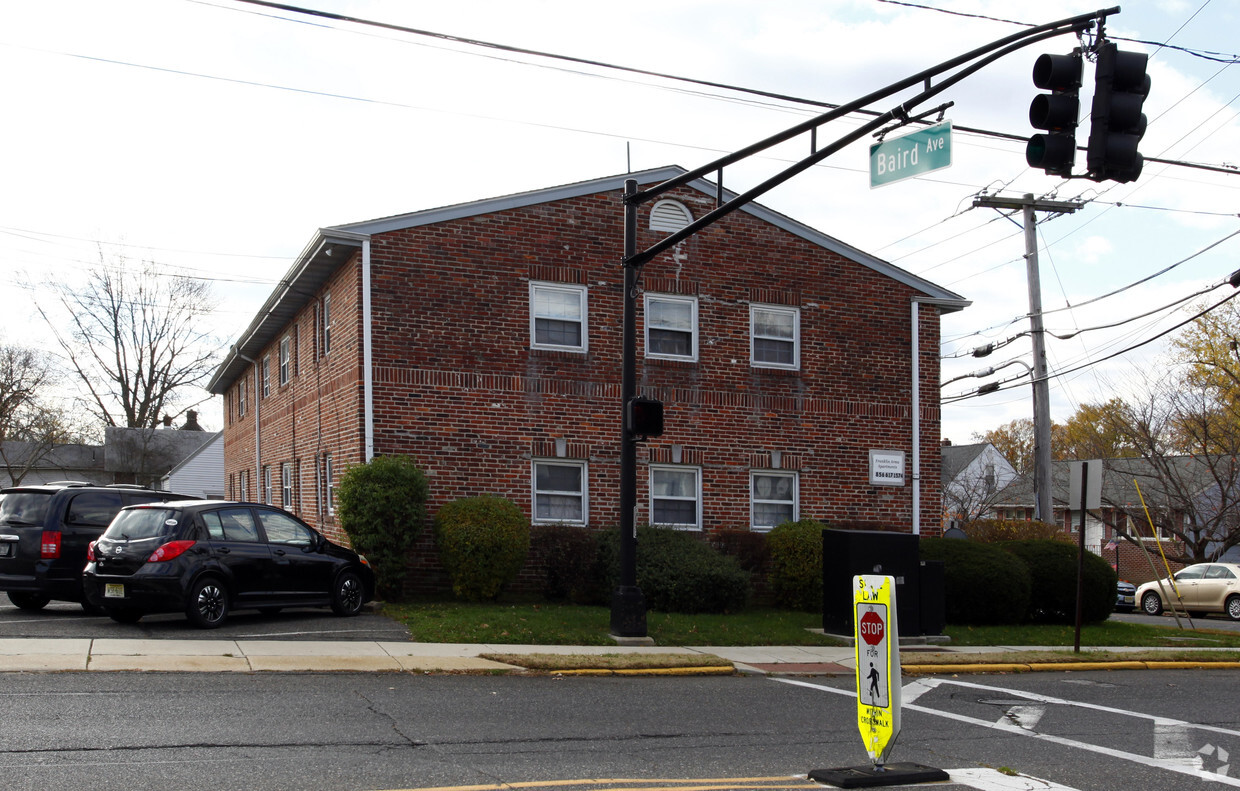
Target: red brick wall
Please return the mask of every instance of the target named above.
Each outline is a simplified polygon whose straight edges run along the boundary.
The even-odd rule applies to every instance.
[[[429,475],[431,512],[451,499],[482,493],[498,493],[531,510],[531,459],[554,457],[557,439],[564,441],[570,458],[588,461],[589,524],[604,528],[617,524],[622,226],[619,193],[608,193],[376,235],[372,242],[375,453],[413,455]],[[639,451],[638,521],[647,520],[647,463],[680,460],[702,469],[703,526],[707,531],[749,526],[749,472],[772,465],[772,451],[781,454],[781,468],[799,471],[800,515],[821,520],[883,522],[911,530],[911,468],[904,487],[871,487],[867,481],[870,449],[903,450],[911,464],[910,363],[910,287],[739,211],[685,243],[679,261],[669,252],[644,267],[642,286],[648,292],[698,296],[699,361],[643,360],[639,339],[638,388],[666,403],[666,433]],[[278,463],[301,458],[301,515],[339,537],[331,518],[320,518],[314,483],[315,455],[332,451],[337,473],[363,460],[361,356],[361,267],[359,253],[326,286],[332,295],[333,349],[325,360],[314,357],[313,303],[297,317],[301,370],[289,386],[275,384],[279,340],[272,344],[273,395],[262,402],[262,464],[272,464],[278,487]],[[588,285],[588,354],[530,350],[529,289],[531,280]],[[922,530],[928,534],[939,530],[938,308],[921,308]],[[800,307],[801,370],[754,369],[749,363],[750,303]],[[225,453],[229,480],[242,468],[254,469],[254,394],[248,415],[227,425]],[[711,200],[689,189],[676,195],[698,216],[711,208]],[[647,231],[644,211],[640,248],[663,236]]]

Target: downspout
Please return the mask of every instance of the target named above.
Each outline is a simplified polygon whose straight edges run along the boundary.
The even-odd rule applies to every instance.
[[[256,487],[260,485],[261,468],[260,457],[261,440],[260,425],[260,406],[257,362],[241,353],[234,344],[232,351],[237,357],[249,363],[254,368],[254,376],[255,388],[253,401],[254,405],[255,437],[255,471],[254,483]],[[243,380],[242,387],[245,386]],[[253,501],[258,501],[257,497]]]
[[[912,380],[911,396],[912,406],[912,509],[913,535],[920,535],[921,485],[920,442],[921,421],[920,416],[920,378],[919,299],[915,296],[911,302],[911,358]]]
[[[363,361],[364,441],[364,461],[368,462],[374,457],[373,368],[371,278],[371,242],[369,238],[365,238],[362,243],[362,287]]]

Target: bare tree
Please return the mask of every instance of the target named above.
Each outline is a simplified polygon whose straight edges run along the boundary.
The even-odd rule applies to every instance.
[[[31,348],[14,345],[0,345],[0,464],[12,485],[20,484],[24,477],[50,454],[54,445],[76,439],[76,432],[65,421],[60,410],[55,407],[52,392],[58,377],[45,353]]]
[[[67,356],[68,366],[85,391],[86,408],[106,426],[152,427],[162,415],[177,416],[188,395],[211,374],[221,346],[202,329],[202,321],[215,307],[208,282],[161,273],[151,261],[133,269],[123,258],[109,264],[102,257],[99,265],[89,271],[84,286],[55,281],[48,284],[60,306],[67,312],[68,332],[62,331],[64,323],[42,304],[36,306]]]

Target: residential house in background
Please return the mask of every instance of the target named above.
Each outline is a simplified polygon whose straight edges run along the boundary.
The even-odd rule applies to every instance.
[[[171,491],[208,499],[226,499],[223,449],[224,445],[223,431],[206,435],[206,440],[198,448],[163,475],[159,488],[164,491]]]
[[[961,527],[968,522],[988,514],[1001,492],[1017,477],[1017,471],[992,443],[981,443],[966,445],[952,445],[949,440],[943,440],[941,447],[942,501],[944,528]]]
[[[534,522],[613,527],[618,523],[622,285],[622,189],[626,178],[649,186],[686,172],[670,167],[323,229],[314,235],[213,376],[208,388],[225,399],[224,456],[229,496],[281,505],[339,539],[334,492],[343,471],[376,455],[410,454],[429,476],[431,511],[458,497],[489,493],[512,499]],[[797,517],[886,524],[908,531],[939,531],[939,316],[969,304],[962,297],[758,204],[750,204],[643,267],[638,298],[638,389],[665,404],[665,433],[638,446],[638,520],[695,531],[764,530]],[[639,245],[647,246],[714,208],[716,185],[699,179],[642,210]],[[903,463],[885,479],[872,474],[872,450]]]

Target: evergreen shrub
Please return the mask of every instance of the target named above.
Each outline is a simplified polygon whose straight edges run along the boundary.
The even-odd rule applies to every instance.
[[[1032,580],[1032,593],[1027,614],[1028,620],[1035,623],[1075,624],[1076,610],[1078,546],[1061,540],[1029,540],[1003,543],[999,546],[1021,559],[1029,569]],[[1093,552],[1085,551],[1083,556],[1082,621],[1088,623],[1106,620],[1113,610],[1116,597],[1117,576],[1108,563]]]
[[[924,537],[919,542],[921,559],[944,561],[946,621],[953,625],[1009,625],[1023,622],[1028,611],[1033,585],[1029,569],[1020,558],[996,545],[968,540]]]
[[[749,575],[734,558],[723,556],[694,533],[659,527],[638,527],[637,546],[637,584],[643,594],[648,609],[662,612],[693,613],[722,613],[742,611],[748,603],[751,590]],[[600,537],[596,577],[607,584],[596,591],[596,595],[610,596],[619,583],[619,536],[617,530],[609,530]]]
[[[425,475],[411,458],[404,456],[377,456],[365,464],[351,467],[345,471],[336,490],[336,515],[354,550],[365,555],[375,573],[378,593],[383,598],[399,598],[407,575],[408,555],[425,524],[428,484]]]
[[[559,524],[535,525],[531,530],[531,554],[541,559],[545,568],[542,592],[545,597],[551,600],[567,600],[579,603],[590,600],[592,590],[598,585],[591,579],[598,541],[596,533],[582,526]]]
[[[483,601],[496,599],[503,588],[517,576],[526,561],[530,545],[530,525],[520,507],[506,499],[491,494],[455,500],[442,506],[434,517],[434,538],[441,562],[451,578],[454,595],[469,601]]]
[[[822,533],[828,526],[813,519],[802,519],[795,522],[786,522],[775,527],[766,537],[770,555],[769,579],[776,606],[805,611],[821,611],[823,599],[823,580]]]

